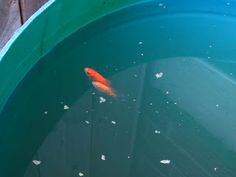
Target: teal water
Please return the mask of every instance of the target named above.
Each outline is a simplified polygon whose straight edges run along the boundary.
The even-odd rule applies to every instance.
[[[158,177],[184,177],[203,176],[232,177],[236,175],[236,139],[234,135],[236,131],[235,107],[236,97],[236,37],[235,33],[236,21],[234,17],[223,14],[203,13],[168,13],[168,5],[155,3],[148,3],[125,9],[101,19],[79,30],[60,43],[33,68],[19,85],[1,113],[0,127],[1,131],[0,140],[8,145],[0,148],[1,157],[0,164],[0,169],[4,169],[5,176],[45,177],[50,176],[62,177],[66,176],[115,177]],[[120,96],[116,99],[103,94],[93,88],[83,70],[86,67],[92,67],[111,80],[112,85],[118,92]],[[31,160],[38,160],[40,164],[36,166]]]

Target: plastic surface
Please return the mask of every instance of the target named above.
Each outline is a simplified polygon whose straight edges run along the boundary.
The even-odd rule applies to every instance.
[[[127,6],[133,5],[140,1],[66,1],[59,0],[48,2],[27,24],[21,28],[1,53],[0,74],[0,108],[1,112],[0,125],[0,156],[0,176],[7,176],[79,176],[83,175],[96,176],[156,176],[226,176],[235,176],[235,161],[234,125],[235,81],[235,45],[236,41],[234,33],[235,25],[235,2],[217,1],[173,1],[145,3],[122,10],[86,26],[82,27],[100,17]],[[121,94],[119,99],[113,99],[94,90],[82,69],[87,66],[94,67],[112,80],[113,85]],[[37,165],[29,163],[33,160],[42,160],[42,164]],[[104,97],[107,101],[103,104],[100,97]]]

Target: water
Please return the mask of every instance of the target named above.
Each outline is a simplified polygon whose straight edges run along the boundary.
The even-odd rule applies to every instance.
[[[147,176],[151,177],[160,176],[176,177],[189,176],[225,176],[232,177],[236,175],[235,165],[236,160],[235,127],[235,111],[236,47],[236,37],[234,33],[236,25],[236,21],[233,17],[222,14],[200,13],[165,13],[169,6],[147,3],[120,11],[91,24],[73,34],[58,45],[35,66],[19,85],[2,112],[0,125],[1,131],[5,133],[0,136],[1,141],[9,145],[0,148],[1,158],[1,167],[8,176],[23,176],[27,177],[40,176],[55,176],[59,177],[70,176],[89,176],[140,177]],[[120,97],[116,99],[103,94],[94,89],[82,69],[86,67],[92,67],[111,80],[113,86],[118,92]]]

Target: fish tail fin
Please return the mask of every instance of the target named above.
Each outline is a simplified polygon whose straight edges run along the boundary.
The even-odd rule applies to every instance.
[[[111,81],[107,79],[106,78],[106,83],[104,83],[108,86],[111,86]]]
[[[111,89],[111,94],[110,92],[111,96],[112,96],[116,98],[118,98],[119,94],[118,94],[117,90],[116,90],[112,88]]]

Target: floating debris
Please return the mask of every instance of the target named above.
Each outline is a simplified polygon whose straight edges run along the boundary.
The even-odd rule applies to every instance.
[[[133,76],[137,78],[139,76],[137,74],[133,74],[135,75]]]
[[[40,165],[42,162],[38,160],[33,160],[32,162],[36,165]]]
[[[219,107],[219,104],[214,105],[217,107]]]
[[[209,48],[213,48],[213,45],[209,45]]]
[[[161,71],[160,73],[156,73],[155,75],[157,79],[161,78],[163,75],[163,73]]]
[[[158,6],[161,7],[165,4],[162,3],[158,3]]]
[[[94,92],[92,92],[92,95],[96,95],[96,93]]]
[[[86,124],[90,124],[90,122],[86,120],[85,122]]]
[[[102,154],[101,156],[101,160],[106,160],[106,156]]]
[[[169,91],[166,91],[165,94],[168,95],[169,93]]]
[[[227,2],[226,5],[229,6],[230,4],[230,2]]]
[[[68,110],[69,108],[69,106],[68,105],[64,105],[64,110]]]
[[[133,101],[134,102],[138,101],[134,98]]]
[[[161,160],[160,163],[165,164],[170,164],[171,161],[169,160]]]
[[[130,159],[130,156],[129,156],[126,158]]]
[[[138,41],[138,45],[142,45],[143,43],[141,40],[139,43]]]
[[[175,105],[177,105],[177,102],[174,102]]]
[[[116,123],[116,121],[110,121],[112,122],[110,123],[115,125]]]
[[[48,111],[45,111],[44,114],[47,115],[48,113]]]
[[[60,104],[64,104],[63,100],[62,102],[61,100]]]
[[[153,131],[156,133],[154,134],[158,134],[162,133],[158,130]]]
[[[153,104],[154,103],[150,102],[149,105],[152,106]]]
[[[219,168],[215,167],[214,170],[215,171]]]
[[[80,176],[84,176],[85,175],[81,172],[80,171],[78,175]]]
[[[106,102],[106,99],[102,97],[99,97],[100,101],[99,99],[99,103],[102,103]]]
[[[139,55],[144,56],[144,54],[142,53]]]

